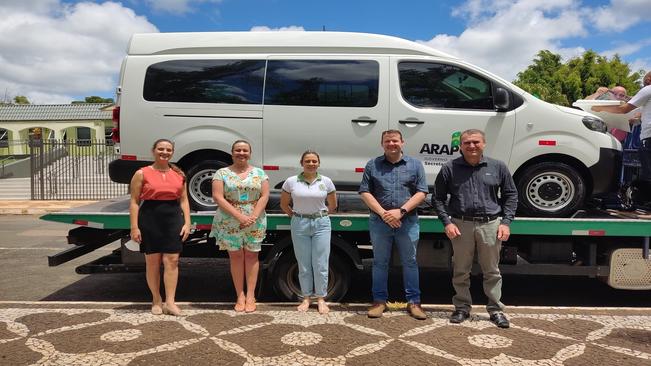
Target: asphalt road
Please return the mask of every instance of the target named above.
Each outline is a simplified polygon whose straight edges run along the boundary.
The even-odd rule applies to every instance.
[[[47,257],[70,247],[66,242],[67,231],[75,226],[38,220],[38,216],[20,215],[2,215],[0,219],[0,301],[107,301],[146,302],[150,300],[143,273],[128,273],[81,275],[75,273],[76,267],[110,253],[119,243],[114,243],[72,261],[56,267],[48,267]],[[651,291],[633,291],[615,290],[596,279],[584,278],[524,276],[508,275],[504,277],[503,300],[506,305],[532,306],[651,307]],[[182,259],[177,301],[184,302],[233,302],[233,291],[226,259]],[[450,304],[453,293],[449,274],[422,272],[421,277],[422,302],[428,304]],[[344,302],[365,303],[370,301],[370,270],[365,270],[355,274],[351,288]],[[401,275],[399,270],[392,273],[390,284],[390,294],[395,301],[402,301]],[[480,278],[473,278],[473,297],[476,304],[485,303]],[[281,301],[272,293],[267,291],[259,301]]]

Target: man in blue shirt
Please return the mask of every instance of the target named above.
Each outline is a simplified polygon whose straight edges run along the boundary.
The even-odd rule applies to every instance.
[[[389,264],[393,245],[396,245],[402,262],[404,287],[408,304],[407,310],[412,317],[423,321],[427,317],[420,305],[419,273],[416,258],[416,248],[419,238],[419,224],[416,209],[424,200],[428,192],[423,164],[418,160],[404,155],[402,149],[404,143],[401,132],[397,130],[389,130],[382,133],[381,144],[384,150],[384,155],[374,158],[367,163],[359,190],[362,199],[371,211],[369,218],[369,229],[373,250],[372,287],[373,305],[368,311],[368,318],[380,318],[385,310],[388,297],[387,287]]]

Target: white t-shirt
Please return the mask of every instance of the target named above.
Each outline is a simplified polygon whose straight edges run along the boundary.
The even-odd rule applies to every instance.
[[[649,85],[644,87],[634,96],[630,99],[628,103],[640,108],[641,110],[641,131],[640,138],[642,139],[651,138],[651,85]]]
[[[302,174],[290,177],[285,181],[282,187],[283,191],[290,193],[292,200],[292,208],[294,212],[306,215],[317,213],[323,211],[327,211],[327,207],[325,201],[328,194],[335,191],[335,187],[331,179],[325,176],[318,174],[316,179],[310,184],[305,181]]]

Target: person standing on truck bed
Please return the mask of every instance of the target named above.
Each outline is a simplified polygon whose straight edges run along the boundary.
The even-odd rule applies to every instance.
[[[509,226],[514,217],[517,206],[517,191],[512,177],[507,167],[503,162],[483,156],[486,141],[484,131],[470,129],[463,132],[460,137],[462,156],[447,162],[438,173],[435,183],[435,190],[432,201],[445,228],[445,233],[452,242],[453,250],[453,285],[456,293],[452,300],[455,309],[450,318],[450,323],[461,323],[469,317],[472,305],[470,289],[470,276],[475,250],[478,254],[478,261],[482,270],[484,292],[489,300],[486,306],[491,321],[501,328],[507,328],[511,325],[503,312],[505,306],[500,302],[501,296],[502,278],[498,266],[500,258],[501,242],[508,240],[510,233]],[[448,193],[451,197],[447,203]]]
[[[609,90],[607,87],[600,87],[592,94],[583,99],[590,100],[617,100],[626,102],[631,99],[627,94],[627,90],[622,86],[618,85]],[[622,142],[626,139],[627,131],[622,130],[614,128],[609,128],[609,132],[618,139],[618,141]],[[631,120],[639,119],[639,113]]]
[[[231,149],[233,164],[229,166],[218,170],[213,177],[212,190],[213,199],[218,206],[209,236],[214,237],[221,250],[227,250],[230,258],[230,269],[237,298],[234,308],[237,312],[254,312],[256,308],[255,291],[259,269],[259,263],[258,254],[261,249],[261,243],[265,237],[267,221],[264,211],[269,198],[269,187],[268,178],[263,170],[249,164],[252,151],[251,146],[246,140],[237,140],[233,144]],[[246,293],[243,291],[246,284]]]
[[[416,259],[416,250],[419,239],[419,223],[416,209],[425,198],[428,192],[423,164],[418,160],[403,154],[402,149],[404,142],[401,132],[397,130],[387,130],[382,133],[381,142],[385,154],[371,160],[366,164],[359,190],[362,199],[371,211],[369,218],[369,229],[373,252],[372,283],[373,304],[369,309],[367,315],[371,318],[380,318],[385,310],[388,297],[388,271],[393,244],[397,246],[402,265],[404,287],[408,304],[407,310],[412,317],[423,321],[427,317],[420,305],[419,269]]]
[[[637,92],[628,102],[613,106],[593,106],[592,110],[596,112],[607,112],[619,114],[625,114],[639,107],[641,110],[641,121],[640,146],[638,150],[639,158],[641,166],[638,183],[640,192],[648,196],[651,189],[651,72],[648,72],[643,79],[644,87]]]
[[[302,154],[300,163],[304,171],[298,175],[290,177],[283,183],[280,204],[283,211],[291,217],[291,237],[299,271],[298,275],[303,299],[297,310],[303,312],[308,311],[312,295],[317,298],[317,309],[320,314],[328,314],[329,308],[325,301],[328,284],[328,268],[331,240],[331,223],[328,214],[334,212],[337,206],[335,187],[331,179],[318,173],[320,158],[317,152],[308,149]]]
[[[175,303],[175,295],[178,278],[178,262],[183,243],[190,233],[190,214],[189,203],[185,186],[185,176],[181,170],[170,163],[174,150],[174,144],[169,139],[158,139],[152,148],[155,163],[137,170],[131,181],[130,215],[131,239],[140,244],[140,251],[145,254],[147,284],[153,296],[151,311],[153,315],[167,314],[179,316],[181,311]],[[163,304],[160,292],[160,267],[162,262],[164,269],[165,304]]]

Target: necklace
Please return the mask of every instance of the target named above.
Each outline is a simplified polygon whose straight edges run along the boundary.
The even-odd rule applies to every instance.
[[[171,169],[168,167],[163,169],[155,167],[152,164],[152,169],[153,169],[162,173],[165,173],[169,171]]]

